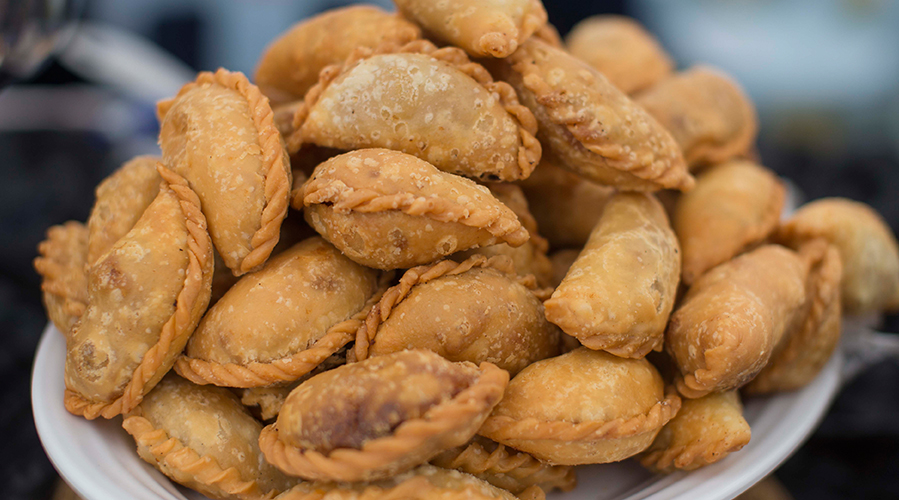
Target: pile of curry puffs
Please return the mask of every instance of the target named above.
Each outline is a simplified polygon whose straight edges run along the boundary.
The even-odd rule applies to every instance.
[[[733,79],[711,67],[677,69],[657,41],[633,20],[611,16],[589,17],[562,42],[538,0],[500,2],[396,0],[397,14],[364,5],[337,9],[299,23],[270,44],[258,63],[254,83],[237,71],[204,72],[158,107],[160,156],[133,158],[99,185],[88,223],[71,222],[51,228],[36,260],[48,316],[66,338],[64,407],[86,419],[124,417],[123,428],[135,439],[138,454],[174,481],[214,498],[542,498],[545,491],[575,487],[575,466],[636,458],[646,467],[663,472],[702,467],[742,448],[751,439],[739,396],[794,390],[812,381],[839,343],[841,316],[899,309],[899,247],[887,224],[866,205],[843,199],[813,200],[784,221],[785,189],[778,177],[760,164],[753,149],[758,126],[753,105]]]

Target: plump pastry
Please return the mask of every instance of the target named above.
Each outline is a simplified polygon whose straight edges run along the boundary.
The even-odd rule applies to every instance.
[[[609,81],[624,93],[631,94],[646,88],[667,77],[674,70],[674,63],[655,38],[632,18],[614,15],[598,15],[584,19],[577,24],[566,37],[567,47],[571,54],[583,60],[607,77]]]
[[[568,465],[615,462],[637,454],[650,445],[661,427],[676,414],[680,406],[680,398],[674,394],[665,394],[665,385],[657,370],[645,359],[627,359],[582,347],[563,355],[536,362],[523,370],[510,383],[502,400],[480,430],[479,434],[510,447],[528,453],[549,464]]]
[[[804,244],[799,248],[800,256],[810,268],[806,283],[806,299],[798,319],[763,370],[743,390],[747,393],[765,393],[798,389],[812,381],[828,361],[839,341],[841,333],[840,283],[842,268],[838,250],[824,239],[816,239]]]
[[[95,201],[87,222],[90,234],[89,238],[87,262],[94,263],[123,236],[128,233],[158,193],[161,180],[155,165],[162,159],[152,156],[138,156],[127,162],[98,185],[95,192]]]
[[[552,287],[557,288],[562,281],[577,258],[580,255],[581,249],[564,249],[553,253],[550,257],[553,275],[552,280]]]
[[[841,198],[827,198],[811,202],[801,207],[777,232],[778,240],[797,249],[803,242],[822,237],[838,248],[843,266],[841,286],[841,299],[845,312],[852,314],[899,309],[899,246],[890,228],[878,213],[865,204]]]
[[[683,251],[683,279],[686,284],[691,284],[706,271],[729,260],[744,250],[765,240],[777,227],[785,200],[785,189],[775,174],[766,168],[745,160],[736,160],[711,167],[699,176],[695,188],[690,192],[682,194],[676,204],[672,222]]]
[[[689,290],[672,316],[666,333],[665,346],[674,359],[678,369],[675,380],[679,392],[689,398],[697,398],[707,394],[739,388],[756,376],[771,358],[772,353],[794,321],[805,299],[806,266],[795,252],[777,245],[765,245],[712,269],[700,277]]]
[[[376,47],[385,42],[407,43],[421,37],[421,32],[418,27],[395,14],[389,13],[374,5],[355,5],[327,11],[296,24],[269,44],[257,65],[254,80],[266,96],[275,104],[301,99],[318,80],[319,72],[328,65],[342,62],[358,47]]]
[[[679,147],[672,136],[657,120],[613,85],[598,71],[563,50],[551,46],[535,38],[530,38],[499,69],[499,74],[517,90],[520,101],[534,112],[540,127],[539,138],[545,147],[561,160],[561,165],[574,171],[595,182],[625,190],[653,191],[665,188],[688,190],[694,182],[688,171]]]
[[[677,470],[693,470],[717,462],[731,453],[742,449],[750,440],[751,430],[742,413],[742,406],[738,392],[734,390],[710,394],[701,398],[684,400],[678,414],[664,426],[650,447],[640,458],[641,464],[656,471],[663,472],[673,472]]]
[[[263,460],[257,441],[262,425],[251,416],[231,392],[223,388],[195,385],[173,374],[168,374],[123,421],[123,427],[135,440],[139,456],[176,482],[212,498],[249,500],[272,497],[296,484],[297,480],[286,476]]]
[[[575,468],[570,466],[555,466],[541,462],[529,454],[510,448],[480,436],[475,436],[469,443],[445,451],[434,457],[430,463],[448,469],[454,469],[471,474],[496,486],[518,494],[528,488],[537,485],[546,492],[556,488],[562,491],[571,491],[577,484]]]
[[[753,146],[758,130],[755,107],[738,84],[718,70],[704,67],[696,67],[663,80],[635,97],[636,102],[642,106],[668,130],[677,142],[691,168],[697,165],[720,163],[738,156],[746,156]]]
[[[668,318],[673,308],[681,271],[681,261],[679,245],[662,206],[650,193],[618,193],[608,202],[590,238],[562,281],[545,303],[547,319],[591,349],[606,351],[620,357],[643,358],[649,351],[661,349]]]
[[[427,35],[461,48],[474,56],[490,56],[503,59],[513,53],[519,45],[547,22],[547,14],[540,0],[458,0],[451,2],[435,2],[427,0],[393,0],[401,14],[423,27]]]
[[[86,226],[76,221],[70,221],[65,224],[51,227],[47,232],[47,238],[38,245],[39,256],[34,261],[34,267],[42,279],[41,286],[43,302],[48,316],[58,330],[67,336],[74,325],[84,312],[88,301],[88,282],[85,268],[88,254],[88,230]]]
[[[295,207],[303,206],[305,218],[313,228],[350,258],[366,266],[385,270],[411,267],[431,262],[461,250],[503,242],[517,247],[528,241],[528,233],[512,211],[493,196],[488,189],[467,179],[437,170],[433,165],[408,154],[384,149],[363,149],[337,156],[317,167],[313,175],[292,200]]]
[[[518,279],[508,257],[495,257],[489,260],[479,254],[463,262],[444,261],[411,269],[404,274],[399,283],[387,291],[371,311],[357,334],[354,352],[356,359],[379,356],[408,349],[428,349],[452,361],[490,362],[514,375],[533,362],[558,354],[559,330],[545,319],[542,302],[533,294],[534,282]]]
[[[320,83],[310,90],[294,118],[295,132],[288,137],[288,146],[292,153],[305,143],[346,150],[366,148],[388,148],[414,155],[445,171],[476,178],[509,181],[527,177],[540,160],[541,144],[536,140],[537,124],[532,112],[520,104],[515,92],[506,82],[495,82],[484,67],[470,61],[463,51],[455,47],[438,48],[429,42],[421,40],[402,46],[382,46],[376,51],[359,49],[342,65],[335,65],[322,72]]]
[[[342,366],[315,376],[303,383],[289,395],[275,423],[265,428],[260,437],[260,446],[267,461],[287,473],[308,479],[331,481],[366,481],[386,478],[406,471],[426,462],[441,451],[466,443],[474,434],[500,399],[508,382],[508,373],[491,364],[453,363],[429,351],[412,350],[371,358],[361,362]]]
[[[206,309],[210,297],[213,260],[212,247],[198,198],[184,179],[160,165],[159,171],[165,181],[157,196],[131,230],[114,244],[88,271],[88,306],[68,338],[65,368],[65,406],[71,413],[91,419],[101,416],[108,418],[131,411],[171,368]]]
[[[261,268],[278,242],[280,226],[287,212],[291,183],[289,162],[267,98],[240,73],[219,69],[216,73],[201,72],[195,81],[185,85],[173,99],[160,102],[157,110],[160,123],[159,141],[166,165],[187,179],[201,200],[212,240],[225,263],[237,276]]]
[[[344,256],[335,248],[319,237],[314,237],[300,243],[270,260],[263,269],[245,276],[236,284],[207,312],[175,366],[179,374],[195,383],[234,387],[259,387],[292,381],[309,372],[353,339],[355,332],[378,295],[379,283],[377,271],[359,265]]]

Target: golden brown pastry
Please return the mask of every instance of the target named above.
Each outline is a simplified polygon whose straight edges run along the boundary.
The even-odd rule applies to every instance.
[[[756,376],[771,358],[772,353],[794,321],[805,298],[806,267],[795,252],[777,245],[765,245],[712,269],[698,279],[689,290],[672,316],[666,333],[665,346],[674,359],[678,369],[675,382],[680,393],[689,398],[698,398],[710,393],[740,388]]]
[[[606,351],[620,357],[643,358],[649,351],[661,349],[668,318],[673,308],[681,270],[679,245],[662,206],[652,195],[641,193],[618,193],[611,198],[590,238],[562,281],[545,303],[547,319],[591,349]]]
[[[533,293],[534,281],[519,280],[507,257],[495,257],[489,260],[479,254],[463,262],[445,261],[408,270],[397,285],[388,290],[371,311],[357,334],[354,353],[357,360],[383,355],[409,349],[428,349],[452,361],[467,361],[477,364],[489,361],[514,375],[533,362],[558,354],[559,330],[545,320],[543,304]]]
[[[437,39],[462,48],[474,56],[488,56],[503,58],[513,53],[519,45],[547,22],[547,14],[540,0],[458,0],[450,2],[436,2],[428,0],[393,0],[398,9],[404,16],[422,26],[428,35]]]
[[[63,335],[67,336],[77,321],[84,313],[88,300],[88,284],[85,270],[88,252],[88,229],[82,223],[70,221],[62,225],[53,226],[47,230],[47,238],[38,245],[39,256],[34,261],[34,267],[42,279],[41,286],[43,303],[48,316],[55,326]]]
[[[447,172],[488,180],[510,181],[527,177],[539,161],[542,147],[535,138],[537,123],[530,111],[519,103],[514,90],[505,82],[496,82],[481,65],[471,62],[461,49],[454,47],[437,48],[429,42],[421,40],[402,46],[384,46],[375,51],[360,49],[341,66],[333,66],[322,72],[320,83],[310,90],[294,118],[295,132],[288,137],[288,146],[293,153],[304,143],[347,150],[366,148],[387,148],[414,155]]]
[[[554,289],[558,287],[579,255],[580,255],[581,249],[564,249],[553,253],[550,257],[553,275],[552,280],[552,286]]]
[[[598,15],[584,19],[574,26],[566,38],[567,47],[571,54],[583,60],[607,77],[609,81],[624,93],[631,94],[646,88],[667,77],[674,70],[674,63],[655,38],[632,18],[615,15]]]
[[[160,127],[159,141],[166,165],[187,179],[201,200],[212,240],[225,263],[237,276],[261,268],[278,242],[280,225],[286,215],[291,185],[289,162],[267,98],[240,73],[220,69],[215,73],[201,72],[195,81],[184,86],[175,98],[158,103]]]
[[[108,418],[131,411],[171,368],[206,309],[210,297],[213,260],[212,247],[198,198],[184,179],[160,165],[159,172],[164,180],[159,193],[132,229],[96,262],[88,271],[88,306],[68,338],[65,371],[65,407],[71,413],[91,419],[101,416]]]
[[[677,412],[680,406],[680,398],[674,394],[665,394],[664,383],[657,370],[645,359],[627,359],[581,347],[563,355],[536,362],[523,370],[510,383],[503,399],[478,432],[481,435],[518,450],[524,451],[549,464],[572,465],[620,461],[647,449],[659,431]]]
[[[899,246],[890,228],[878,213],[865,204],[841,198],[827,198],[811,202],[801,207],[778,231],[777,238],[792,248],[797,248],[804,242],[817,238],[824,238],[839,249],[843,268],[841,286],[841,299],[845,313],[854,314],[899,309]]]
[[[699,176],[695,188],[681,196],[676,205],[672,222],[683,251],[683,279],[686,284],[691,284],[706,271],[729,260],[744,250],[765,240],[777,227],[785,199],[785,189],[775,174],[762,166],[743,160],[736,160],[711,167]]]
[[[260,437],[260,447],[267,461],[289,474],[315,480],[354,481],[382,479],[404,472],[424,463],[443,450],[463,444],[470,439],[502,396],[508,381],[508,373],[491,364],[452,363],[429,351],[411,350],[378,357],[336,368],[313,377],[302,384],[289,395],[275,423],[265,428]]]
[[[717,462],[733,452],[740,450],[749,442],[751,435],[750,427],[743,416],[739,393],[735,390],[710,394],[697,399],[684,400],[680,410],[676,416],[664,426],[650,447],[640,458],[641,464],[656,471],[663,472],[673,472],[678,469],[693,470]]]
[[[411,267],[431,262],[461,250],[503,242],[518,247],[528,241],[528,233],[511,210],[493,197],[488,189],[467,179],[440,171],[430,164],[411,155],[383,149],[363,149],[337,156],[317,167],[312,177],[293,198],[294,207],[304,206],[305,218],[313,228],[350,258],[366,266],[385,270]]]
[[[245,276],[236,284],[207,312],[175,366],[179,374],[195,383],[234,387],[259,387],[292,381],[309,372],[353,339],[356,330],[379,292],[378,272],[354,263],[321,238],[315,237],[306,240],[273,258],[262,270]]]
[[[212,498],[227,499],[249,499],[269,498],[292,487],[297,481],[286,476],[263,460],[258,445],[258,438],[262,427],[227,389],[193,384],[173,374],[168,374],[123,421],[123,427],[136,440],[138,455],[173,480]]]
[[[342,62],[358,47],[376,47],[384,42],[407,43],[421,37],[421,32],[419,28],[396,14],[388,13],[378,7],[370,5],[354,5],[347,7],[330,10],[296,24],[269,44],[258,62],[254,79],[264,94],[275,104],[303,98],[306,93],[318,80],[319,72],[328,65]]]
[[[669,132],[641,107],[612,85],[601,73],[564,51],[532,37],[516,51],[500,69],[501,76],[517,90],[520,101],[534,112],[540,127],[539,138],[545,147],[561,160],[561,165],[574,171],[595,182],[625,190],[653,191],[665,188],[688,190],[694,182],[688,171],[679,147]]]
[[[683,156],[691,168],[698,165],[720,163],[732,158],[749,154],[753,146],[758,130],[755,107],[738,84],[718,70],[700,66],[677,74],[656,84],[634,98],[642,106],[670,132],[683,152]]]

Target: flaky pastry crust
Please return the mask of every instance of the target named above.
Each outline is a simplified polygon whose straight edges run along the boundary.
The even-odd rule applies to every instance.
[[[87,227],[79,222],[70,221],[62,225],[53,226],[47,230],[47,239],[41,242],[38,247],[39,256],[34,261],[34,267],[42,279],[41,286],[43,302],[49,318],[61,333],[67,336],[77,321],[83,314],[87,306],[88,298],[88,286],[85,268],[87,263],[89,234]]]

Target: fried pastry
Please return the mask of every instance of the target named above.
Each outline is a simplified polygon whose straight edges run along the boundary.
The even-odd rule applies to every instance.
[[[321,238],[315,237],[306,240],[273,258],[262,270],[245,276],[236,284],[207,312],[175,366],[179,374],[197,384],[211,384],[228,387],[259,387],[292,381],[309,372],[350,341],[374,301],[379,288],[378,272],[363,267],[350,260]]]
[[[672,316],[666,333],[665,346],[674,359],[678,369],[675,380],[679,393],[689,398],[698,398],[710,393],[740,388],[755,377],[770,360],[773,352],[793,323],[805,299],[806,266],[795,252],[777,245],[765,245],[712,269],[700,277],[689,290]]]
[[[714,166],[700,175],[693,190],[683,194],[677,202],[672,222],[683,249],[683,280],[686,285],[691,284],[706,271],[729,260],[744,250],[765,240],[777,227],[785,200],[785,189],[775,174],[762,166],[743,160],[736,160]]]
[[[257,65],[254,80],[266,96],[275,104],[301,99],[318,80],[319,72],[329,65],[343,62],[358,47],[376,47],[385,42],[407,43],[421,37],[421,32],[418,27],[395,14],[387,13],[378,7],[369,5],[354,5],[328,11],[298,23],[269,44]]]
[[[878,213],[865,204],[841,198],[827,198],[808,203],[797,210],[793,217],[779,228],[777,235],[778,240],[795,249],[804,242],[817,238],[824,238],[839,249],[842,264],[841,297],[843,308],[848,314],[860,314],[884,310],[899,310],[899,246],[890,228]]]
[[[408,349],[427,349],[451,361],[490,362],[514,375],[533,362],[558,354],[559,330],[545,320],[542,302],[533,294],[534,282],[518,279],[508,257],[495,257],[489,260],[478,254],[463,262],[445,261],[408,270],[397,285],[388,290],[368,314],[364,324],[357,332],[354,354],[357,360],[384,355]]]
[[[365,481],[386,478],[406,471],[426,462],[441,451],[467,443],[502,396],[508,381],[508,373],[491,364],[452,363],[429,351],[411,350],[377,357],[336,368],[313,377],[302,384],[289,395],[275,423],[265,428],[260,437],[260,446],[268,462],[289,474],[315,480],[336,481]]]
[[[611,198],[589,240],[550,299],[544,303],[547,319],[591,349],[606,351],[620,357],[643,358],[649,351],[661,349],[668,318],[673,308],[681,271],[680,248],[662,206],[652,195],[641,193],[618,193]]]
[[[305,143],[346,150],[366,148],[387,148],[414,155],[447,172],[488,180],[510,181],[527,177],[539,161],[542,147],[536,139],[537,123],[530,110],[520,104],[514,90],[505,82],[495,82],[484,67],[470,61],[463,51],[455,47],[437,48],[429,42],[422,40],[402,46],[384,46],[375,51],[359,49],[341,66],[330,67],[322,72],[320,83],[310,90],[294,118],[295,132],[288,137],[288,146],[292,153]]]
[[[88,255],[88,229],[82,223],[70,221],[65,224],[51,227],[47,232],[47,238],[38,245],[39,256],[34,261],[34,266],[42,279],[41,286],[43,303],[48,316],[55,326],[63,335],[67,336],[77,321],[84,313],[88,300],[88,283],[85,269]]]
[[[567,47],[571,54],[581,59],[602,73],[613,85],[626,94],[631,94],[649,87],[670,75],[674,68],[674,63],[655,38],[636,21],[628,17],[613,15],[598,15],[581,20],[566,36]]]
[[[656,471],[669,473],[678,470],[693,470],[717,462],[733,452],[740,450],[749,442],[751,434],[750,428],[742,413],[742,406],[737,390],[715,393],[696,399],[685,399],[678,414],[664,426],[650,447],[639,459],[642,465]]]
[[[184,86],[175,98],[158,103],[160,127],[159,141],[166,164],[173,170],[186,178],[201,200],[212,240],[228,268],[237,276],[261,268],[278,242],[280,225],[286,215],[291,185],[289,162],[267,98],[240,73],[220,69],[215,73],[201,72],[195,81]]]
[[[636,102],[643,107],[670,132],[679,145],[688,164],[692,168],[698,165],[720,163],[736,157],[748,155],[753,146],[758,130],[755,107],[738,84],[718,70],[705,67],[696,67],[663,80],[635,97]]]
[[[530,38],[498,69],[501,76],[517,90],[520,101],[534,112],[540,127],[539,137],[542,144],[561,161],[561,165],[595,182],[625,190],[653,191],[665,188],[688,190],[694,182],[688,171],[679,147],[670,133],[640,106],[612,85],[601,73],[563,50],[551,46],[535,38]]]
[[[564,249],[553,253],[550,257],[553,275],[552,280],[552,286],[554,289],[558,287],[581,252],[581,249]]]
[[[650,445],[658,432],[677,412],[680,406],[680,398],[675,394],[665,394],[664,383],[656,369],[645,359],[627,359],[582,347],[563,355],[536,362],[523,370],[510,383],[503,399],[481,428],[479,434],[510,447],[530,454],[544,462],[556,465],[573,465],[619,461],[643,451]]]
[[[488,189],[467,179],[440,171],[430,164],[411,155],[383,149],[364,149],[337,156],[317,167],[312,177],[294,197],[294,207],[302,198],[305,218],[313,228],[351,259],[366,266],[385,270],[411,267],[432,262],[453,253],[477,246],[485,246],[503,242],[517,247],[528,241],[528,233],[511,210],[493,197]]]
[[[259,499],[272,497],[296,484],[297,480],[286,476],[263,460],[258,445],[258,438],[262,427],[227,389],[193,384],[173,374],[168,374],[123,421],[123,427],[136,440],[138,455],[174,481],[213,498]]]
[[[399,12],[423,27],[427,35],[456,46],[460,47],[473,56],[487,56],[503,58],[513,53],[519,45],[547,22],[547,14],[540,0],[459,0],[451,2],[435,2],[427,0],[394,0]]]
[[[197,325],[209,302],[213,267],[212,246],[197,196],[180,176],[160,165],[159,172],[164,180],[157,197],[144,212],[134,227],[95,263],[88,272],[88,306],[68,338],[65,368],[65,408],[72,413],[90,419],[100,416],[108,418],[131,411],[168,371]]]

